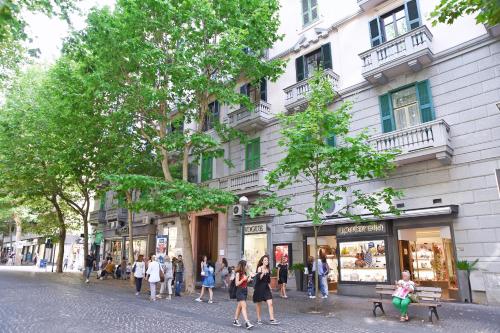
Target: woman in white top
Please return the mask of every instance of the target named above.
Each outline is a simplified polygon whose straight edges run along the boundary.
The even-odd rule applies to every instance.
[[[168,256],[165,256],[164,261],[164,262],[161,266],[163,270],[165,275],[164,282],[161,283],[160,290],[160,294],[163,294],[166,286],[168,290],[168,299],[171,299],[172,291],[173,270],[173,268],[171,260]]]
[[[156,260],[156,256],[153,255],[151,258],[151,262],[148,265],[148,267],[146,273],[147,274],[150,285],[151,296],[150,297],[151,301],[155,301],[156,299],[156,283],[160,282],[160,271],[164,272],[163,271],[159,264]]]
[[[145,275],[145,264],[143,260],[143,255],[139,255],[137,260],[134,264],[133,268],[132,269],[134,275],[136,287],[136,296],[138,296],[140,292],[142,286],[142,282]]]

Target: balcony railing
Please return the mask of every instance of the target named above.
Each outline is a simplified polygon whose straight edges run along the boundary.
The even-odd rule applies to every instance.
[[[368,141],[375,146],[377,151],[383,151],[395,149],[399,150],[400,154],[396,158],[396,163],[401,165],[423,160],[433,159],[436,158],[444,164],[449,164],[453,153],[450,136],[450,127],[444,120],[440,119],[406,128],[404,129],[382,134],[373,137]]]
[[[295,84],[284,89],[285,95],[285,108],[290,112],[303,110],[307,105],[307,101],[306,97],[310,90],[310,85],[309,83],[312,78],[310,77],[296,83]],[[329,80],[332,84],[334,90],[337,91],[339,76],[330,69],[326,69],[325,73]]]
[[[101,209],[99,210],[98,210],[90,212],[89,221],[92,224],[102,223],[106,223],[106,211],[102,209]]]
[[[393,77],[409,71],[418,71],[425,65],[431,62],[433,58],[433,54],[431,50],[433,36],[427,27],[424,25],[396,38],[375,47],[359,55],[362,61],[362,73],[365,78],[371,82],[379,81],[381,83],[385,83],[389,77]]]
[[[237,129],[245,131],[264,128],[268,124],[272,117],[271,110],[271,105],[264,101],[260,101],[255,104],[255,109],[251,112],[244,107],[231,112],[227,116],[226,120],[228,125]]]
[[[205,185],[211,188],[215,188],[223,190],[232,192],[236,194],[255,193],[261,190],[265,187],[266,183],[265,177],[267,173],[264,169],[258,169],[257,170],[247,171],[206,182]]]
[[[111,208],[106,211],[106,221],[127,221],[128,217],[127,209],[123,208]]]

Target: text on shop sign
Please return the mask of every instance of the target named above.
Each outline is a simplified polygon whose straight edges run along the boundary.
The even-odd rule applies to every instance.
[[[346,235],[364,233],[381,233],[385,232],[385,224],[379,223],[377,224],[365,224],[355,225],[345,226],[341,226],[337,228],[337,234],[340,235]]]
[[[249,234],[264,233],[266,232],[266,225],[264,224],[256,224],[254,225],[249,225],[244,227],[245,234]]]

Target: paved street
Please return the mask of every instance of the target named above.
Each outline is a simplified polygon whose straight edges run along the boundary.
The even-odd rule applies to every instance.
[[[231,326],[235,303],[227,299],[227,294],[222,291],[216,292],[214,304],[196,303],[193,296],[177,298],[171,301],[161,300],[153,303],[147,300],[147,294],[136,297],[126,281],[97,281],[94,277],[89,285],[83,284],[79,274],[67,273],[60,275],[47,273],[24,271],[12,271],[0,266],[0,332],[187,332],[242,332],[243,328],[235,328]],[[456,304],[446,303],[440,310],[441,321],[433,325],[426,322],[426,309],[416,309],[410,312],[412,319],[409,323],[400,323],[394,310],[387,306],[387,316],[374,318],[371,314],[370,304],[363,298],[333,296],[321,305],[328,311],[320,316],[306,313],[314,303],[301,294],[292,292],[289,300],[275,299],[275,306],[277,317],[281,322],[281,326],[272,326],[265,324],[253,329],[259,332],[296,332],[300,331],[319,332],[484,332],[500,332],[500,308],[475,305]],[[255,307],[251,303],[250,308],[251,320],[255,321]]]

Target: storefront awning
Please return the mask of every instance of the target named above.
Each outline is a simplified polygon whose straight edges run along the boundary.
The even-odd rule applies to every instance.
[[[450,205],[448,206],[434,207],[417,209],[407,210],[401,211],[400,215],[390,214],[391,213],[384,214],[380,217],[376,217],[372,215],[361,215],[362,218],[367,221],[374,221],[389,220],[409,218],[414,218],[432,216],[444,215],[448,215],[453,214],[458,212],[458,205]],[[338,217],[336,218],[331,218],[325,219],[322,225],[338,225],[343,224],[354,223],[353,219],[342,217]],[[297,222],[291,222],[285,224],[285,228],[300,228],[311,227],[313,226],[312,221],[301,221]]]

